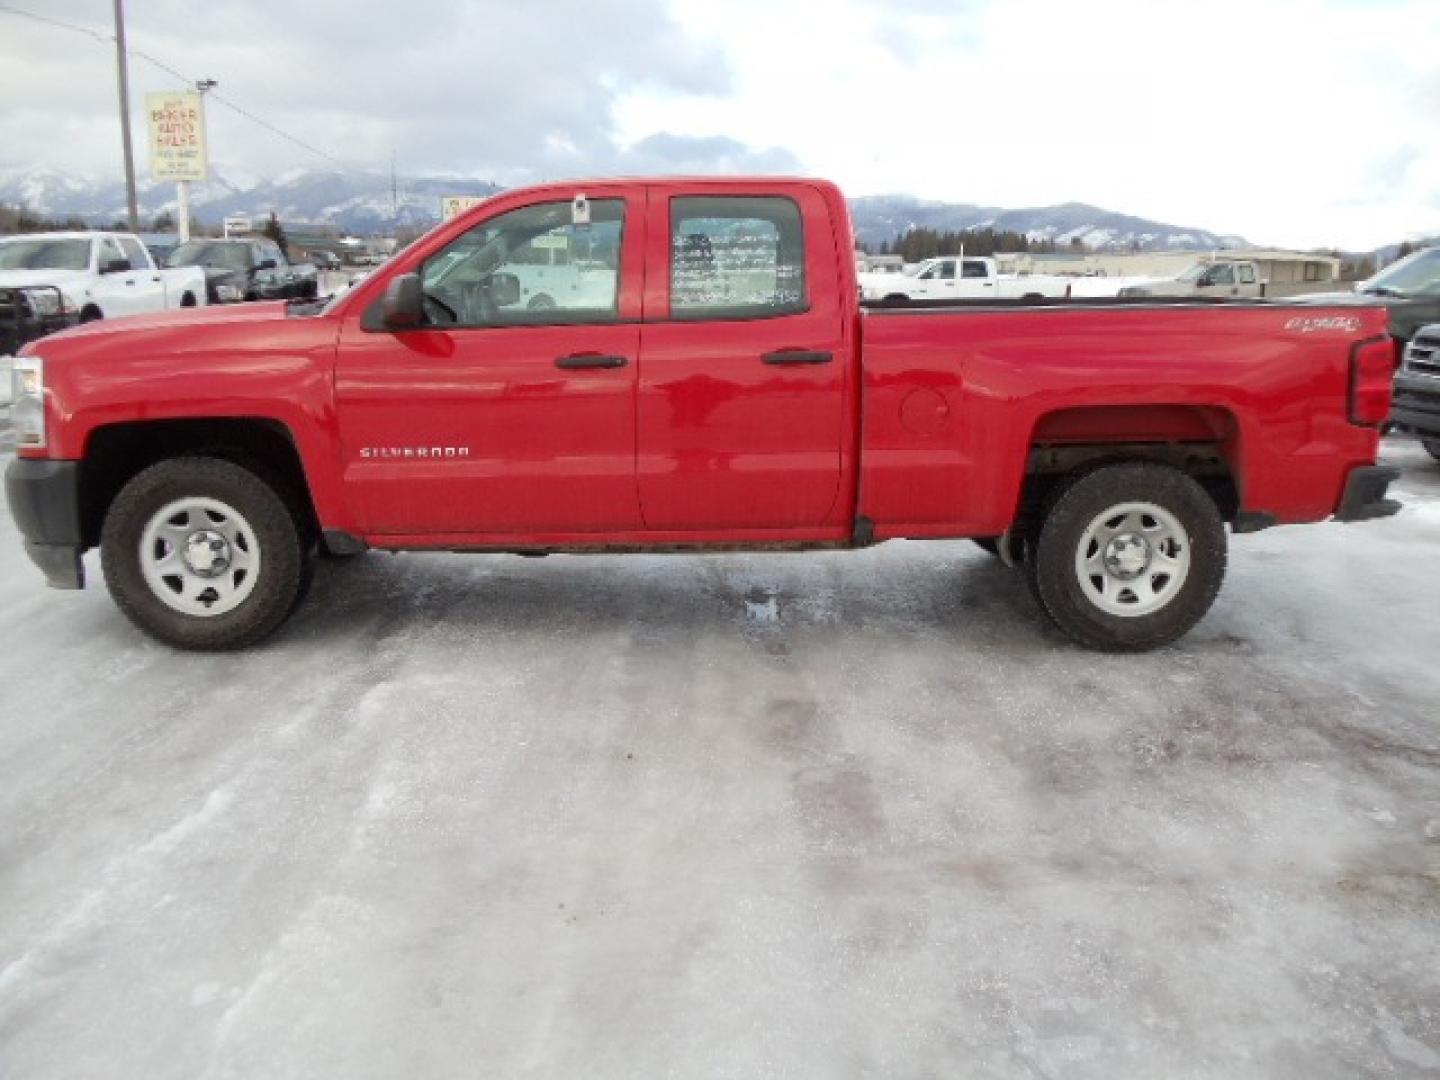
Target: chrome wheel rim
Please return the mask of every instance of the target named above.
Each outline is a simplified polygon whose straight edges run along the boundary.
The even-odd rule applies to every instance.
[[[173,610],[195,617],[214,617],[234,610],[252,593],[261,569],[261,551],[254,530],[242,515],[228,504],[212,498],[189,497],[171,502],[152,515],[142,532],[138,553],[143,576],[153,594]]]
[[[1091,604],[1110,615],[1136,617],[1152,614],[1166,606],[1179,594],[1189,573],[1192,559],[1192,543],[1182,524],[1170,511],[1150,502],[1128,502],[1114,506],[1096,515],[1083,532],[1075,554],[1075,571],[1082,592]]]

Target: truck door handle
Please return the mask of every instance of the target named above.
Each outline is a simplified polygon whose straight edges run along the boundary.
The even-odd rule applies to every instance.
[[[582,353],[559,357],[555,361],[555,365],[559,368],[567,370],[599,368],[604,369],[620,368],[627,365],[628,360],[625,356]]]
[[[762,362],[769,365],[779,365],[822,364],[832,362],[833,356],[830,352],[784,349],[762,355]]]

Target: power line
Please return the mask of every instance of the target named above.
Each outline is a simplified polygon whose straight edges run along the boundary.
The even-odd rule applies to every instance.
[[[343,168],[350,168],[349,164],[284,130],[212,90],[207,97],[274,134],[311,153]],[[105,45],[115,43],[114,35],[85,26],[19,9],[0,2],[0,12],[88,36]],[[161,60],[141,50],[132,47],[127,49],[128,54],[143,60],[190,86],[195,85],[195,80]]]

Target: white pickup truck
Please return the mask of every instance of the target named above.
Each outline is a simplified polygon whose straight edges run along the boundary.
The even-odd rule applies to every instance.
[[[63,311],[74,313],[83,321],[206,304],[205,271],[197,267],[158,268],[146,247],[133,234],[108,232],[55,232],[0,237],[0,289],[35,289],[38,295],[58,292]]]
[[[911,274],[861,273],[859,279],[862,300],[897,303],[915,300],[978,299],[1033,299],[1065,297],[1069,295],[1070,281],[1064,278],[1046,275],[1000,275],[994,258],[949,256],[922,261]]]
[[[1076,282],[1073,292],[1076,297],[1146,297],[1258,297],[1264,295],[1264,283],[1257,263],[1245,260],[1219,259],[1195,263],[1173,276],[1138,276],[1086,278]]]

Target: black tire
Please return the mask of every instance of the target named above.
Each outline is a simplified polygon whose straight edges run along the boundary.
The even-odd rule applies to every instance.
[[[191,308],[196,306],[196,300],[194,294],[188,291],[182,295],[180,306],[183,308]]]
[[[294,515],[278,492],[253,472],[231,462],[209,457],[184,457],[163,461],[140,472],[121,489],[106,514],[101,537],[102,564],[108,589],[123,613],[141,630],[174,647],[192,650],[224,650],[249,646],[273,632],[295,608],[309,580],[309,551]],[[197,615],[175,610],[152,589],[142,568],[141,538],[148,524],[162,509],[175,501],[193,498],[213,499],[232,507],[245,521],[261,556],[260,569],[243,601],[223,614]]]
[[[1427,453],[1436,460],[1440,462],[1440,439],[1422,439],[1422,444]]]
[[[1130,463],[1100,467],[1077,478],[1058,493],[1042,520],[1032,558],[1026,562],[1032,588],[1045,612],[1059,629],[1081,645],[1102,651],[1139,652],[1165,645],[1184,635],[1208,611],[1220,589],[1227,560],[1225,525],[1213,500],[1195,480],[1171,467],[1146,463]],[[1182,554],[1188,544],[1188,568],[1178,585],[1164,570],[1155,568],[1147,547],[1142,577],[1157,594],[1168,588],[1174,591],[1153,610],[1140,614],[1114,614],[1102,608],[1084,582],[1076,559],[1083,541],[1100,558],[1101,548],[1086,541],[1086,534],[1107,510],[1118,510],[1126,503],[1150,504],[1171,516],[1184,532],[1176,552]],[[1123,581],[1108,586],[1116,589],[1119,604],[1127,592],[1139,605],[1145,602]],[[1085,575],[1090,581],[1105,584],[1101,575]]]
[[[103,316],[101,310],[93,305],[88,305],[82,310],[80,321],[86,323],[102,320]]]

